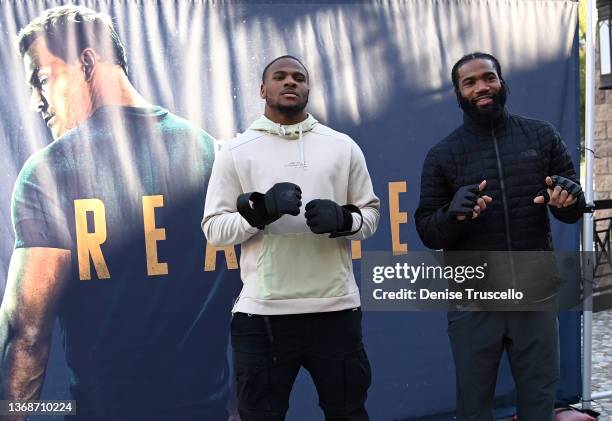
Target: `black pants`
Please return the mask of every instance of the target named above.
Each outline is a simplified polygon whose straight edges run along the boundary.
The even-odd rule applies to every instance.
[[[367,421],[369,418],[364,406],[371,379],[370,365],[362,343],[361,316],[360,308],[336,312],[292,315],[264,316],[236,313],[232,319],[231,331],[239,411],[242,421],[269,421],[284,420],[288,408],[290,392],[300,367],[306,368],[312,377],[319,396],[319,403],[328,421]]]
[[[457,421],[493,421],[492,409],[498,368],[504,348],[507,352],[517,391],[518,416],[520,421],[550,421],[554,419],[553,412],[559,373],[558,325],[556,313],[550,312],[448,312],[448,330],[456,368],[457,392]]]

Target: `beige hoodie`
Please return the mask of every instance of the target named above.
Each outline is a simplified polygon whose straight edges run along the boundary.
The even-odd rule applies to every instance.
[[[362,151],[352,139],[321,124],[310,116],[297,125],[283,126],[263,117],[254,122],[246,132],[227,142],[216,157],[207,192],[202,228],[209,242],[214,245],[228,245],[241,244],[241,275],[244,285],[232,311],[263,315],[306,313],[336,311],[360,306],[359,292],[353,275],[350,239],[366,239],[375,232],[379,219],[379,200],[375,195]],[[250,226],[236,210],[236,199],[241,193],[257,191],[264,193],[277,182],[292,182],[301,187],[303,206],[298,216],[284,215],[261,231]],[[361,229],[352,236],[330,239],[327,234],[313,234],[307,226],[303,208],[311,199],[330,199],[341,205],[352,204],[361,209],[363,222]],[[358,229],[361,219],[355,212],[353,229]]]

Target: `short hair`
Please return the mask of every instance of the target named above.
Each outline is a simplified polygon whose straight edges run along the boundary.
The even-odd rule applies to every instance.
[[[291,59],[297,62],[303,67],[306,72],[306,77],[308,78],[309,76],[308,71],[302,61],[296,57],[291,55],[283,55],[274,59],[266,65],[262,73],[262,83],[265,83],[265,79],[266,73],[270,66],[276,62],[282,59]]]
[[[127,76],[128,70],[125,49],[115,29],[109,15],[97,12],[86,7],[73,5],[64,5],[45,10],[42,15],[34,19],[18,32],[17,41],[20,54],[23,57],[34,41],[41,36],[45,38],[50,52],[66,61],[70,60],[77,56],[86,48],[94,48],[104,59],[109,60],[120,66]]]
[[[499,78],[503,85],[505,82],[502,75],[501,67],[498,60],[492,55],[487,53],[479,52],[473,52],[464,56],[456,62],[452,69],[451,74],[452,82],[456,91],[459,89],[459,80],[458,71],[461,66],[466,63],[473,60],[478,59],[483,59],[488,60],[492,62],[495,68]]]

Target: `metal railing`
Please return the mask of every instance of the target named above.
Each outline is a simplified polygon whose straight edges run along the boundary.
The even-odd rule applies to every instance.
[[[593,296],[594,300],[593,305],[594,312],[605,310],[612,308],[612,216],[608,216],[596,217],[598,210],[612,209],[612,200],[596,200],[594,203],[595,216],[593,220],[594,263],[594,275]]]

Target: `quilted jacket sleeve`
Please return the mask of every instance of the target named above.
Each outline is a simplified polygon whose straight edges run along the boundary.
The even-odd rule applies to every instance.
[[[577,183],[580,183],[575,171],[572,160],[563,141],[557,131],[551,128],[553,132],[552,135],[552,142],[550,156],[549,175],[559,175],[567,178]],[[555,218],[565,223],[574,223],[580,219],[584,211],[585,205],[584,195],[583,194],[577,202],[572,206],[565,208],[559,208],[551,206],[549,208]]]
[[[432,249],[446,249],[451,248],[459,236],[465,223],[457,220],[454,216],[448,215],[447,210],[454,194],[444,175],[440,162],[440,151],[432,148],[427,155],[423,165],[421,179],[421,188],[419,205],[415,213],[415,218],[417,230],[421,239],[426,246]]]

